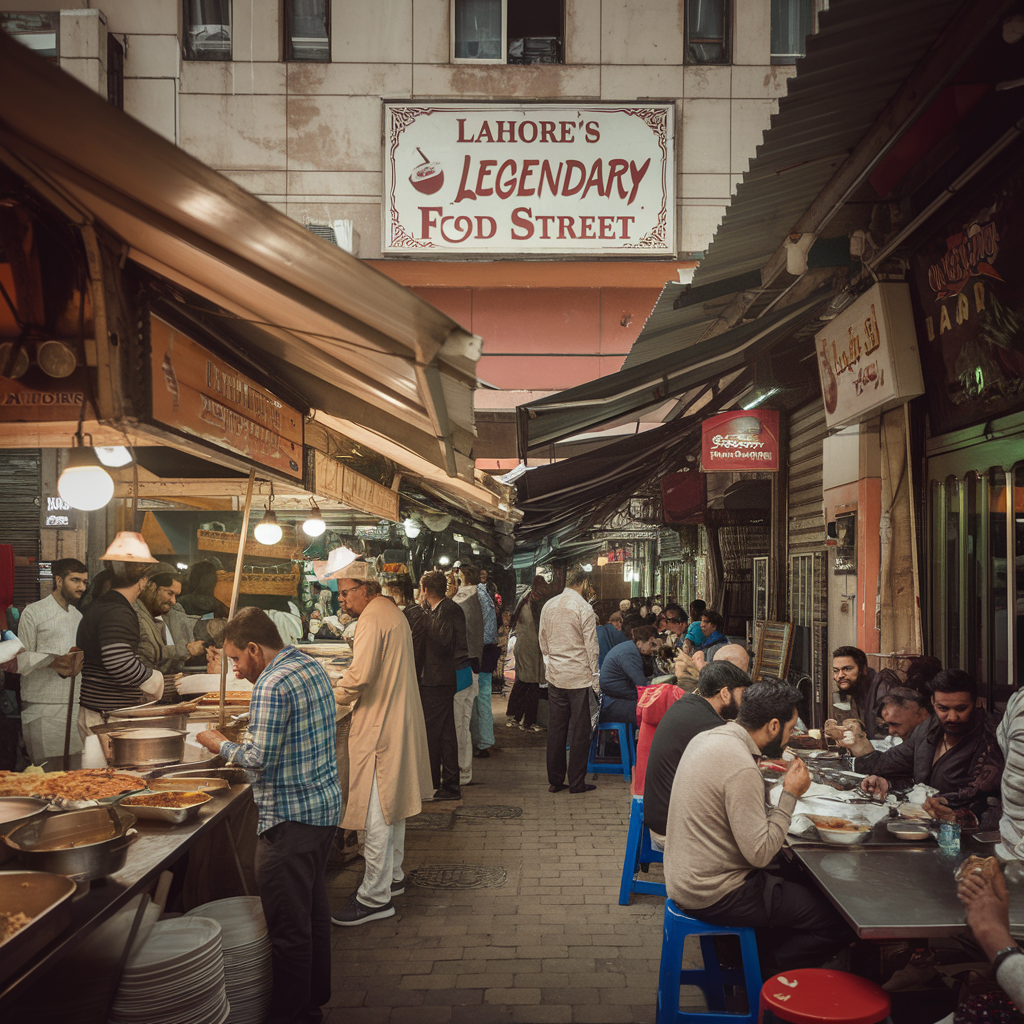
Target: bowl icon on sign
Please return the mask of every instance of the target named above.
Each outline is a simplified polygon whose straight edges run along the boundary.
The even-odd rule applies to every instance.
[[[417,151],[423,159],[423,163],[416,166],[409,178],[410,182],[417,191],[426,194],[436,193],[444,184],[444,173],[440,163],[429,161],[418,147]]]

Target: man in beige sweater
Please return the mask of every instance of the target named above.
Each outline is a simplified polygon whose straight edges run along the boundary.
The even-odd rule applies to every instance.
[[[695,736],[684,753],[675,776],[669,807],[664,867],[668,894],[682,910],[710,923],[756,928],[764,976],[788,969],[818,966],[853,939],[852,933],[826,899],[813,885],[794,881],[772,862],[782,847],[797,800],[811,783],[805,764],[798,758],[792,762],[783,779],[784,791],[777,807],[766,808],[763,781],[755,758],[780,756],[795,726],[801,693],[789,684],[757,683],[746,688],[737,720]]]

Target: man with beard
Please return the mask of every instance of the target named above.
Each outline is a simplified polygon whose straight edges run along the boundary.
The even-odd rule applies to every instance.
[[[167,675],[179,672],[189,658],[203,653],[205,644],[201,641],[172,635],[169,619],[165,618],[181,593],[181,580],[173,566],[159,561],[148,571],[146,586],[134,604],[140,627],[139,659],[146,665]]]
[[[882,697],[891,689],[902,685],[898,676],[887,670],[877,673],[868,666],[865,652],[853,646],[842,646],[833,651],[833,680],[840,700],[850,700],[850,716],[858,718],[863,722],[868,740],[883,739],[888,730],[879,725],[875,709]]]
[[[88,580],[87,567],[77,559],[67,558],[53,562],[54,587],[51,595],[24,608],[19,625],[19,638],[25,649],[17,658],[18,670],[22,677],[21,688],[22,703],[21,719],[24,739],[30,762],[36,764],[63,756],[69,693],[75,658],[70,652],[76,641],[76,632],[83,616],[76,606],[86,590]],[[80,753],[82,744],[76,730],[72,730],[70,751],[72,755]]]
[[[948,669],[937,674],[931,684],[934,716],[918,726],[904,742],[890,750],[855,758],[853,771],[869,774],[860,786],[865,792],[885,798],[891,785],[926,784],[938,790],[937,800],[967,818],[968,811],[980,819],[988,804],[988,796],[999,796],[1004,760],[997,738],[995,722],[986,710],[977,706],[977,685],[970,675],[960,670]]]
[[[747,687],[736,720],[693,737],[680,762],[670,798],[664,866],[668,896],[684,911],[712,924],[756,928],[762,968],[767,976],[788,969],[819,966],[854,937],[837,912],[817,890],[784,877],[769,867],[783,845],[797,799],[808,789],[811,780],[803,760],[793,759],[783,779],[783,791],[777,806],[766,809],[758,756],[780,757],[796,725],[801,692],[790,684],[762,682]]]
[[[735,719],[743,698],[744,690],[752,684],[750,678],[735,665],[725,660],[718,660],[705,666],[699,674],[696,692],[688,694],[671,705],[658,723],[650,749],[643,786],[644,802],[644,822],[651,833],[653,842],[660,848],[664,847],[670,797],[680,761],[691,740],[700,733]]]

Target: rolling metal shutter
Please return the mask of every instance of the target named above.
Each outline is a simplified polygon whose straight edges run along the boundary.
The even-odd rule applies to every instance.
[[[823,441],[827,432],[824,406],[820,398],[792,412],[789,422],[788,553],[791,554],[820,552],[824,550],[825,532],[822,483]]]
[[[40,551],[40,526],[41,456],[39,450],[27,449],[0,453],[0,543],[11,544],[16,556],[30,556],[38,562]],[[20,610],[39,599],[38,566],[15,567],[14,606]]]

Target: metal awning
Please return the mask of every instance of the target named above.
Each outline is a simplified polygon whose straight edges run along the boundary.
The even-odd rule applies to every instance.
[[[578,433],[636,415],[672,400],[681,400],[683,415],[706,411],[714,396],[738,380],[745,368],[751,366],[816,315],[828,297],[818,292],[802,301],[669,356],[624,369],[597,380],[517,408],[520,457],[525,460],[528,453]]]
[[[496,493],[477,484],[471,452],[475,434],[472,399],[482,342],[412,292],[338,248],[327,243],[110,104],[76,80],[0,32],[0,159],[77,225],[100,225],[125,243],[123,256],[248,322],[256,356],[287,382],[294,368],[319,380],[321,393],[310,398],[340,432],[384,453],[404,468],[444,489],[450,485],[498,518],[506,518]]]

